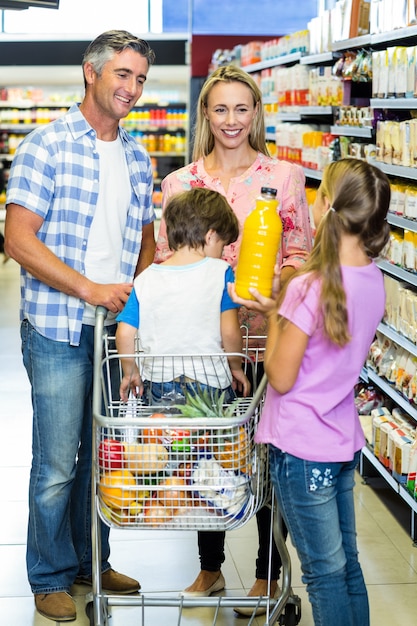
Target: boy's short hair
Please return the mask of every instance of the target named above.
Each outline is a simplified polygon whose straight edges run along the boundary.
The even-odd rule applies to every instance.
[[[205,188],[194,188],[175,195],[169,201],[165,209],[164,216],[166,224],[169,249],[175,251],[185,246],[195,249],[202,247],[206,244],[205,238],[209,230],[215,231],[220,239],[227,245],[235,241],[239,235],[239,223],[236,216],[224,196],[216,191]]]

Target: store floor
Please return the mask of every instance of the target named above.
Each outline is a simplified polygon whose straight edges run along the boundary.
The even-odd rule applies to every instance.
[[[1,425],[0,448],[0,485],[1,503],[0,526],[0,623],[6,626],[47,626],[53,623],[36,613],[25,570],[25,547],[29,469],[31,454],[31,414],[29,385],[22,365],[19,344],[18,315],[19,282],[17,265],[11,260],[3,266],[0,258],[0,405]],[[401,505],[394,493],[379,480],[373,480],[373,488],[362,484],[358,475],[355,491],[360,556],[368,588],[371,607],[371,625],[376,626],[410,626],[416,623],[417,609],[417,551],[410,538],[410,512]],[[140,531],[112,530],[112,563],[115,568],[139,579],[144,594],[176,594],[192,581],[198,570],[196,533],[187,531]],[[244,595],[253,583],[255,554],[257,546],[256,527],[253,520],[242,528],[227,534],[227,555],[223,570],[226,580],[226,595]],[[144,623],[139,608],[116,607],[112,609],[111,626],[145,625],[150,626],[172,626],[178,623],[177,608],[146,607]],[[291,546],[294,592],[301,596],[302,606],[301,626],[313,626],[311,611],[301,579],[299,565]],[[180,624],[198,626],[213,624],[213,608],[184,609]],[[78,609],[77,626],[89,626],[85,613],[85,590],[80,587],[73,587]],[[216,625],[225,626],[246,624],[247,620],[237,618],[231,608],[220,610]],[[257,626],[265,624],[265,618],[257,618]],[[396,516],[391,513],[395,508]]]

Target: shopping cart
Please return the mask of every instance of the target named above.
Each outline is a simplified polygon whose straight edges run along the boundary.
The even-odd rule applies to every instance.
[[[212,388],[223,389],[225,377],[230,376],[226,354],[194,355],[144,354],[138,345],[133,358],[145,383],[143,393],[125,403],[120,401],[121,359],[114,346],[114,340],[104,332],[105,309],[98,306],[96,317],[94,365],[92,479],[92,592],[87,597],[86,611],[92,626],[105,626],[109,623],[111,606],[141,606],[141,624],[145,625],[145,606],[178,607],[178,625],[185,608],[208,606],[215,607],[213,626],[221,608],[237,606],[253,607],[252,624],[258,607],[267,607],[267,626],[277,622],[291,626],[297,624],[301,617],[299,597],[292,595],[290,584],[290,559],[279,529],[279,515],[275,516],[274,533],[283,562],[282,593],[279,599],[239,597],[192,598],[139,594],[128,596],[104,594],[101,583],[101,555],[100,520],[112,528],[179,530],[229,530],[241,527],[266,503],[271,501],[267,447],[253,441],[264,398],[265,378],[257,386],[256,377],[262,347],[251,348],[250,337],[245,336],[245,352],[238,355],[254,384],[253,394],[249,398],[239,397],[227,401],[220,391],[215,394]],[[165,392],[162,384],[167,381],[176,381],[176,389]]]

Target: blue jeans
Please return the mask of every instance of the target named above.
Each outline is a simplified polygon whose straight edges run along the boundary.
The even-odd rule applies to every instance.
[[[68,591],[77,576],[91,576],[92,565],[91,544],[91,489],[92,403],[94,327],[83,326],[79,347],[48,339],[39,334],[25,319],[21,326],[23,360],[32,388],[33,423],[32,450],[33,454],[29,490],[29,517],[27,547],[27,564],[28,578],[33,594]],[[109,569],[109,527],[102,523],[102,571]],[[109,334],[114,334],[115,327],[109,327]]]
[[[354,472],[359,460],[359,451],[351,462],[334,462],[320,463],[299,459],[270,445],[270,472],[280,509],[299,557],[303,574],[302,579],[306,585],[312,608],[315,626],[369,626],[369,609],[367,592],[357,553],[353,490],[354,484]]]
[[[144,381],[144,390],[143,397],[145,402],[150,405],[156,405],[160,404],[167,406],[184,403],[185,399],[185,392],[193,395],[197,395],[202,392],[207,391],[211,394],[213,394],[215,398],[225,391],[224,403],[232,403],[236,398],[236,394],[231,386],[224,389],[220,389],[198,382],[188,382],[184,376],[180,376],[176,381],[160,382]]]

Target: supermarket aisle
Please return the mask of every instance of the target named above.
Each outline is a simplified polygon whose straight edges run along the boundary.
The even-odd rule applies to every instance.
[[[0,490],[2,502],[0,520],[0,558],[1,566],[0,603],[0,622],[6,626],[47,626],[54,623],[36,614],[25,570],[25,543],[27,508],[27,491],[31,450],[31,424],[30,389],[20,357],[18,311],[19,285],[17,265],[11,260],[4,266],[0,262],[0,343],[1,347],[0,370],[0,405],[2,434],[0,438]],[[409,534],[408,513],[398,509],[407,524],[401,525],[375,493],[379,490],[394,506],[399,505],[393,493],[376,480],[377,491],[363,485],[358,475],[356,495],[360,555],[371,601],[371,623],[376,626],[414,625],[417,614],[417,548],[413,547]],[[144,593],[176,593],[192,581],[198,570],[195,532],[136,531],[112,531],[112,563],[115,568],[140,579]],[[257,548],[255,523],[253,519],[248,525],[227,534],[227,556],[223,571],[226,579],[228,595],[244,595],[253,583],[255,553]],[[301,580],[297,558],[291,548],[294,591],[302,598],[302,613],[301,626],[313,626],[311,612]],[[177,625],[177,608],[146,608],[146,626]],[[213,611],[210,607],[185,610],[180,624],[196,626],[213,624]],[[115,608],[113,612],[112,626],[142,625],[139,608]],[[72,625],[88,626],[89,622],[84,613],[85,599],[83,587],[73,587],[78,607],[78,618]],[[223,609],[217,620],[218,626],[245,624],[246,620],[237,618],[231,609]],[[265,618],[257,618],[258,626],[265,623]]]

